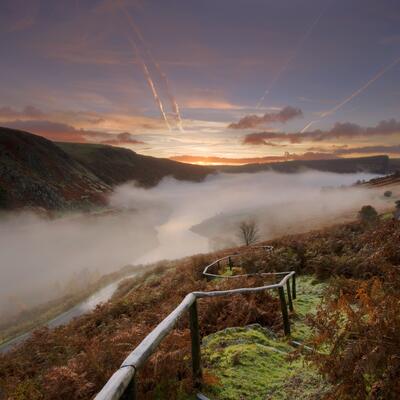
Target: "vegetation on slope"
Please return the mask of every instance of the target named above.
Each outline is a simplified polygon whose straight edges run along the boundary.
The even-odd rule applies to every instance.
[[[38,327],[45,325],[54,318],[67,311],[88,298],[94,293],[108,285],[130,274],[142,272],[142,269],[137,267],[129,265],[116,272],[110,273],[94,280],[86,283],[84,287],[78,287],[72,286],[66,294],[61,297],[45,303],[23,310],[17,314],[10,316],[0,318],[0,347],[16,337]]]
[[[329,398],[351,399],[355,400],[372,399],[394,400],[400,398],[400,278],[399,274],[400,264],[400,241],[399,222],[391,222],[370,230],[364,238],[368,246],[377,249],[371,254],[365,254],[365,263],[369,266],[370,276],[360,281],[357,276],[346,279],[342,277],[337,278],[331,285],[318,312],[310,321],[315,335],[311,343],[317,350],[322,348],[323,352],[313,354],[309,358],[333,384]]]
[[[59,148],[52,142],[44,138],[24,132],[0,127],[0,207],[9,209],[28,206],[41,207],[49,210],[71,208],[84,208],[89,206],[106,204],[104,194],[112,189]]]
[[[338,311],[331,306],[329,293],[309,329],[298,320],[292,336],[302,338],[311,333],[316,340],[314,344],[325,350],[325,356],[309,359],[332,385],[328,395],[341,399],[396,399],[400,394],[398,384],[388,385],[398,375],[398,320],[400,313],[397,284],[389,285],[397,276],[387,273],[392,269],[397,272],[400,261],[400,223],[390,220],[378,221],[371,224],[353,223],[300,235],[289,236],[270,242],[276,249],[267,259],[264,252],[250,251],[243,259],[242,270],[280,270],[295,269],[300,273],[314,275],[317,280],[327,282],[335,275],[345,279],[347,291],[337,289],[334,299],[338,305],[347,304],[341,299],[344,294],[351,310],[358,312],[353,320],[351,313],[343,320],[343,307]],[[92,313],[78,319],[67,326],[50,331],[45,329],[37,332],[32,339],[11,353],[0,356],[0,386],[8,399],[88,399],[97,392],[126,356],[182,299],[186,293],[195,290],[205,290],[261,284],[258,278],[206,282],[200,272],[208,262],[224,254],[219,254],[187,258],[175,263],[160,264],[158,273],[125,283],[120,292],[112,301],[99,307]],[[161,345],[138,376],[141,399],[177,399],[191,390],[190,337],[187,320],[183,319]],[[229,327],[240,327],[257,323],[278,336],[282,335],[280,308],[277,299],[268,293],[235,297],[200,300],[199,312],[202,338]],[[308,392],[319,387],[320,380],[307,375],[295,379],[300,364],[278,368],[280,358],[274,353],[270,359],[272,368],[285,379],[293,373],[294,382],[302,378]],[[271,345],[271,338],[266,334],[262,339],[256,331],[251,344],[247,335],[248,350],[242,361],[250,374],[252,358],[258,339],[264,347]],[[230,353],[214,363],[207,380],[215,385],[218,381],[218,366],[234,356]],[[275,390],[276,395],[286,392],[286,386],[277,379],[266,390]],[[295,307],[299,312],[315,307],[314,299],[302,304],[299,296]],[[353,379],[359,397],[346,394]],[[207,357],[211,365],[213,354],[212,350]],[[374,343],[373,338],[380,338],[380,343]],[[336,328],[343,328],[336,337]],[[356,367],[343,369],[346,364]],[[361,302],[370,297],[372,301]],[[266,371],[268,365],[261,364]],[[254,362],[262,362],[258,357]]]
[[[262,400],[269,399],[279,400],[300,399],[305,400],[320,399],[329,387],[313,366],[305,366],[304,357],[290,358],[295,351],[285,338],[280,337],[270,330],[258,325],[253,325],[247,327],[229,328],[211,335],[203,339],[203,361],[206,367],[206,376],[214,376],[214,381],[207,389],[208,396],[215,400],[226,400],[247,399]],[[302,342],[310,337],[311,332],[305,323],[305,315],[314,312],[321,299],[325,284],[316,284],[310,276],[298,279],[298,297],[295,302],[295,313],[292,317],[292,338]]]
[[[0,357],[0,385],[10,398],[23,399],[70,399],[89,398],[100,389],[107,379],[118,367],[123,359],[144,337],[158,323],[179,303],[186,293],[198,289],[224,288],[257,283],[255,279],[248,281],[207,283],[201,277],[201,271],[207,259],[194,259],[182,260],[178,267],[171,269],[160,267],[158,274],[132,281],[131,291],[124,288],[125,295],[114,299],[114,301],[99,307],[92,313],[78,319],[67,326],[50,331],[46,328],[36,332],[33,337],[19,348]],[[150,399],[162,387],[167,398],[174,398],[182,387],[189,387],[190,378],[189,337],[188,321],[182,320],[175,331],[165,341],[147,364],[141,375],[141,394]],[[205,300],[200,307],[200,323],[203,335],[231,326],[245,325],[253,323],[279,328],[281,323],[277,300],[266,294],[243,296],[240,302],[224,299],[218,301],[214,299]],[[264,308],[269,302],[271,307]]]

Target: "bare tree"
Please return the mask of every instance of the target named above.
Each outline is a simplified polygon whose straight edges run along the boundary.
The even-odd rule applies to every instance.
[[[238,229],[238,236],[242,243],[248,246],[255,243],[259,238],[259,230],[257,225],[255,221],[251,220],[252,221],[243,221],[239,224]]]

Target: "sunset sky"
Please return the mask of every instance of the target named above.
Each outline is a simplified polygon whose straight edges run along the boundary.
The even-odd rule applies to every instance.
[[[240,163],[385,154],[400,158],[400,2],[396,0],[118,0],[1,0],[0,5],[0,48],[3,56],[0,65],[0,125],[30,131],[54,140],[112,144],[127,147],[139,153],[197,163]]]

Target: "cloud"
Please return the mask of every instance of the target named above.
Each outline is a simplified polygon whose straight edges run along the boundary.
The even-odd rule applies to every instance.
[[[140,144],[144,144],[144,142],[136,139],[133,135],[127,132],[126,132],[121,133],[116,135],[112,135],[115,137],[102,141],[101,143],[106,144],[115,145],[119,145]]]
[[[8,32],[12,33],[26,30],[30,28],[34,25],[36,21],[34,17],[32,16],[29,16],[22,18],[15,21],[11,24],[10,24],[8,28]]]
[[[266,112],[263,116],[259,116],[254,114],[250,115],[247,115],[239,120],[237,123],[231,123],[227,128],[236,129],[243,129],[254,128],[262,125],[266,125],[274,123],[284,123],[294,118],[303,116],[302,110],[298,108],[288,106],[277,112]]]
[[[96,125],[96,130],[100,131],[122,133],[126,132],[126,130],[143,133],[145,131],[150,131],[152,132],[164,129],[162,121],[158,118],[151,117],[129,113],[130,114],[118,113],[100,113],[93,111],[54,110],[50,111],[44,111],[30,105],[20,110],[7,106],[0,107],[0,123],[4,124],[14,124],[16,120],[21,121],[44,121],[69,125],[78,129],[92,130],[94,125]]]
[[[43,136],[51,140],[58,141],[93,143],[113,144],[114,145],[143,144],[143,142],[135,139],[134,135],[127,132],[116,134],[101,131],[97,131],[82,129],[77,129],[70,125],[62,123],[44,120],[16,120],[3,123],[1,124],[6,127],[26,131]]]
[[[20,119],[20,118],[24,119],[29,118],[33,119],[40,118],[44,116],[44,113],[36,107],[27,105],[23,110],[19,111],[14,109],[14,108],[7,106],[0,107],[0,119]]]
[[[258,145],[270,145],[275,142],[288,142],[293,144],[308,141],[316,142],[321,141],[326,141],[343,138],[351,138],[392,135],[400,133],[400,122],[394,119],[380,121],[376,126],[370,127],[363,127],[357,124],[348,122],[344,123],[337,123],[329,130],[317,130],[308,132],[296,133],[272,132],[263,132],[253,133],[245,135],[242,142],[243,144]]]
[[[246,108],[238,104],[234,104],[228,101],[215,99],[190,99],[183,103],[183,108],[194,109],[206,109],[229,110],[238,110]]]
[[[40,0],[34,0],[26,1],[20,0],[15,0],[11,1],[4,1],[0,2],[0,31],[13,34],[25,31],[33,27],[37,23],[37,19],[40,9]]]
[[[188,163],[197,164],[224,165],[233,165],[256,164],[262,164],[276,162],[283,162],[297,160],[318,160],[339,158],[339,155],[323,152],[318,152],[308,151],[301,154],[286,152],[284,154],[276,156],[250,157],[240,158],[236,158],[213,156],[197,156],[185,155],[170,157],[171,160]]]
[[[282,142],[299,143],[302,141],[302,134],[288,134],[281,132],[261,132],[257,133],[252,133],[245,136],[243,140],[243,144],[260,145],[277,145],[273,142]]]

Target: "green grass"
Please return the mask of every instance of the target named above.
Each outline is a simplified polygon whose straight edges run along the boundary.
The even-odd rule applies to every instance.
[[[387,212],[381,215],[381,219],[385,221],[385,220],[389,220],[393,218],[393,212]]]
[[[294,349],[285,338],[278,338],[271,331],[258,325],[254,325],[246,327],[229,328],[211,335],[203,339],[202,352],[205,374],[216,378],[217,383],[207,387],[204,391],[212,400],[250,399],[255,400],[282,400],[297,399],[308,400],[320,398],[327,385],[312,367],[306,364],[301,356],[292,360],[290,356]],[[298,281],[298,296],[294,303],[296,313],[291,317],[292,339],[302,341],[308,337],[311,332],[304,322],[305,315],[315,310],[320,300],[325,284],[315,283],[312,277],[300,277]]]

